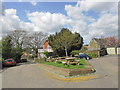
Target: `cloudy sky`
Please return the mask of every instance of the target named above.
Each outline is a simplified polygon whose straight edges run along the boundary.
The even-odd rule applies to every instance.
[[[84,44],[88,44],[91,39],[95,37],[99,37],[104,36],[104,37],[111,36],[117,36],[118,32],[118,3],[116,2],[88,2],[88,0],[83,0],[85,1],[71,2],[5,2],[2,4],[4,7],[4,15],[2,16],[0,16],[0,22],[2,22],[2,32],[0,36],[4,35],[10,31],[13,30],[19,29],[26,30],[29,32],[37,31],[41,31],[50,34],[52,34],[56,32],[59,32],[61,28],[69,28],[72,32],[76,32],[80,33],[84,40]]]

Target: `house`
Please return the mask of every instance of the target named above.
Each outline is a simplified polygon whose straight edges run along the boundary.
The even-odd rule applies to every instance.
[[[94,51],[92,52],[97,52],[98,54],[98,56],[102,56],[107,54],[105,42],[103,39],[93,38],[90,42],[88,46],[88,51],[90,52]]]
[[[45,51],[52,52],[53,52],[53,51],[50,45],[49,46],[49,42],[50,41],[46,40],[43,45],[43,49],[38,49],[38,56],[45,57],[44,54]]]
[[[43,45],[43,48],[44,50],[49,52],[53,52],[53,51],[50,45],[49,44],[48,40],[47,39]]]
[[[105,48],[106,47],[103,39],[101,39],[93,38],[90,42],[88,46],[88,50],[100,50]]]

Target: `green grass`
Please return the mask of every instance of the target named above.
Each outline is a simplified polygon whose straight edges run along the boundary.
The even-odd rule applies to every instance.
[[[76,60],[80,60],[80,65],[69,65],[69,67],[64,65],[65,64],[60,63],[50,62],[43,62],[43,64],[52,65],[53,66],[60,67],[68,69],[72,69],[85,68],[86,65],[89,65],[87,61],[88,60],[82,59],[78,59]]]

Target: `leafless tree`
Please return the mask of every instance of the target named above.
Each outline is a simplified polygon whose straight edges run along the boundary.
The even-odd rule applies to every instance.
[[[28,36],[26,38],[26,46],[25,44],[26,48],[31,48],[35,53],[36,55],[38,50],[39,49],[43,47],[43,44],[47,38],[47,34],[46,34],[42,32],[34,32],[30,34],[28,34]]]
[[[12,41],[13,47],[19,46],[19,47],[23,48],[24,43],[26,39],[27,32],[24,30],[15,30],[9,33],[11,34],[8,34],[12,37]]]

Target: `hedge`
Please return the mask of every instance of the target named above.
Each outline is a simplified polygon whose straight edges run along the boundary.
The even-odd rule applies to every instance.
[[[34,58],[34,61],[38,63],[41,63],[46,61],[46,58]]]
[[[94,53],[85,53],[88,55],[93,58],[97,58],[98,56],[98,54]]]
[[[89,55],[90,57],[95,58],[99,56],[101,55],[99,55],[100,51],[96,50],[85,50],[87,51],[79,50],[74,50],[70,53],[73,55],[79,55],[79,53],[85,53]]]
[[[93,58],[97,58],[95,57],[101,56],[99,55],[100,51],[96,50],[88,50],[84,52]]]

